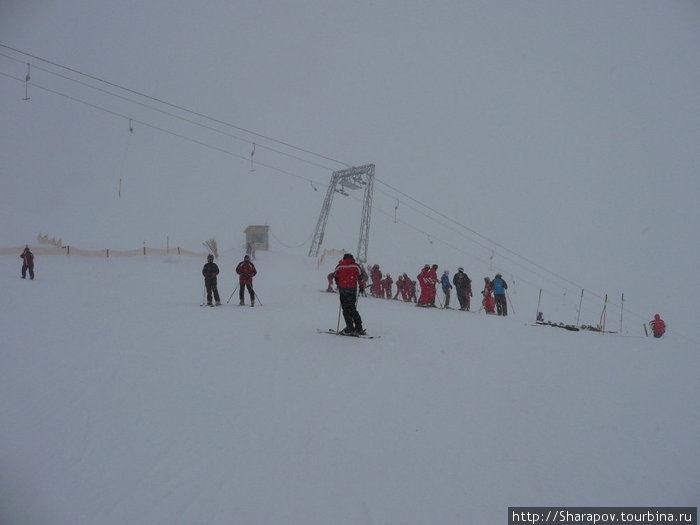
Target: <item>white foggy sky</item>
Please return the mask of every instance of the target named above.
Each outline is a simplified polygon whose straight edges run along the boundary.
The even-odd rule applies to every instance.
[[[349,164],[375,163],[377,177],[369,257],[402,271],[435,259],[448,268],[462,263],[481,275],[494,246],[446,220],[432,221],[410,209],[418,206],[382,185],[382,181],[422,201],[453,220],[575,282],[612,292],[644,293],[660,307],[669,308],[680,294],[697,298],[700,288],[695,272],[698,259],[698,138],[700,134],[700,7],[694,2],[206,2],[4,2],[0,5],[0,43],[151,96]],[[70,76],[152,106],[156,104],[67,72],[0,47],[0,154],[2,246],[31,242],[40,231],[86,248],[131,248],[145,241],[152,245],[177,244],[197,249],[203,240],[215,235],[224,246],[237,246],[247,223],[269,223],[279,241],[296,246],[310,239],[331,172],[346,166],[295,151],[235,129],[225,131],[243,140],[219,135],[65,80],[42,69]],[[356,249],[360,202],[336,198],[324,246]],[[237,158],[136,123],[130,135],[127,120],[39,89],[39,85],[233,153]],[[511,264],[495,246],[497,266],[538,286],[537,277]],[[251,142],[259,144],[254,159],[298,176],[260,167],[249,173]],[[24,101],[24,84],[8,77],[25,78],[27,61],[33,64],[30,101]],[[265,150],[265,146],[311,160],[322,168]],[[117,197],[119,179],[123,180],[123,198]],[[397,198],[399,223],[392,222]],[[685,281],[668,287],[664,279]]]

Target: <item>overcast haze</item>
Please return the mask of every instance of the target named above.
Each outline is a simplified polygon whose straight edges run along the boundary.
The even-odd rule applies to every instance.
[[[583,2],[321,2],[24,1],[0,1],[0,249],[35,243],[38,232],[85,249],[181,246],[202,251],[202,242],[215,236],[222,255],[222,290],[230,292],[247,224],[269,224],[272,238],[257,285],[269,307],[243,317],[240,309],[190,310],[201,298],[200,261],[91,261],[37,256],[37,280],[26,296],[15,254],[2,260],[9,298],[2,317],[9,344],[4,350],[3,458],[30,486],[25,492],[8,473],[1,479],[19,507],[39,482],[47,516],[55,502],[66,523],[109,513],[110,524],[138,515],[142,524],[177,518],[178,500],[204,496],[182,516],[224,523],[241,505],[254,518],[256,502],[280,488],[301,496],[290,508],[280,501],[262,517],[270,524],[289,511],[297,522],[321,523],[344,507],[347,522],[430,516],[426,493],[441,493],[446,522],[459,522],[480,502],[477,518],[504,517],[507,504],[538,502],[554,490],[566,504],[687,504],[697,492],[697,447],[689,437],[697,433],[697,313],[700,308],[699,254],[700,6],[697,2],[605,1]],[[383,335],[379,345],[339,357],[311,331],[335,324],[336,301],[317,293],[334,261],[317,267],[305,258],[332,171],[370,163],[377,165],[368,258],[386,272],[416,274],[425,262],[451,270],[463,265],[475,282],[501,271],[508,282],[512,310],[508,320],[471,316],[462,324],[448,322],[437,312],[367,301],[367,329]],[[625,293],[623,335],[643,336],[642,324],[659,311],[670,330],[663,341],[605,338],[523,326],[534,318],[540,288],[544,315],[553,321],[576,322],[582,287],[581,323],[596,323],[609,293],[608,328],[618,329]],[[362,202],[360,193],[334,199],[323,248],[356,250]],[[349,366],[344,385],[312,418],[298,418],[333,381],[316,383],[319,358],[329,377]],[[158,485],[161,443],[174,452],[163,460],[164,492],[134,494],[130,484]],[[551,403],[557,402],[558,432],[542,442],[534,429],[549,423]],[[189,377],[181,391],[195,421],[183,436],[178,378]],[[228,457],[198,450],[214,428]],[[535,410],[534,424],[519,419],[521,434],[509,434],[503,420]],[[360,400],[350,385],[363,384],[375,358],[383,361]],[[283,481],[248,486],[232,501],[228,490],[252,478]],[[500,383],[524,366],[541,380]],[[231,425],[253,437],[233,436],[224,418],[230,399],[242,400],[229,414]],[[338,485],[334,466],[364,465]],[[278,415],[295,439],[288,447],[270,413]],[[162,424],[141,425],[142,410],[163,414]],[[284,480],[299,469],[309,477],[296,490]],[[425,477],[414,477],[409,459],[417,454]],[[160,275],[154,298],[143,270]],[[86,507],[75,505],[91,487],[98,496]],[[413,441],[414,421],[432,430]],[[112,316],[92,307],[109,297]],[[560,475],[561,460],[583,476]],[[401,504],[408,499],[424,510],[412,514]],[[231,353],[218,353],[233,339],[242,343]],[[396,488],[386,499],[373,482]],[[248,477],[235,474],[241,452]],[[513,481],[505,494],[495,495],[503,479]],[[136,385],[133,398],[124,399],[123,385]],[[191,350],[201,344],[209,354],[193,358]],[[616,376],[629,366],[635,370],[618,384]],[[653,484],[643,478],[661,470],[664,475]],[[158,376],[173,352],[181,357]],[[572,391],[565,377],[579,369]],[[426,317],[435,333],[418,330]],[[69,295],[81,302],[62,311]],[[201,417],[201,406],[211,406],[211,417]],[[568,457],[568,439],[580,453]],[[453,487],[472,489],[470,500]],[[358,440],[357,456],[344,452]]]

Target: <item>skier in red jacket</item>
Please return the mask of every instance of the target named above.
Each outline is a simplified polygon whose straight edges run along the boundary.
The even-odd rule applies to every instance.
[[[663,319],[661,319],[659,314],[655,314],[654,319],[649,322],[653,334],[655,338],[661,338],[665,333],[666,329],[666,325]]]
[[[430,305],[431,296],[430,291],[431,287],[434,291],[434,286],[431,285],[431,279],[429,274],[430,270],[430,266],[427,263],[420,272],[417,278],[418,283],[421,289],[419,298],[418,299],[417,305],[425,307]]]
[[[346,326],[341,332],[345,335],[363,335],[366,333],[362,325],[362,320],[360,315],[356,308],[357,300],[357,290],[358,286],[364,286],[362,279],[362,270],[356,262],[354,258],[350,253],[346,253],[343,258],[337,265],[334,273],[339,295],[342,311]]]
[[[428,274],[430,279],[429,293],[430,295],[430,306],[435,306],[436,297],[437,293],[436,286],[440,281],[437,275],[438,266],[437,264],[433,264]]]
[[[383,297],[382,274],[380,270],[380,266],[376,263],[372,268],[371,275],[371,285],[370,292],[373,297]]]
[[[406,299],[406,295],[404,278],[401,274],[397,278],[396,284],[397,290],[396,295],[392,298],[396,301],[398,297],[400,293],[404,302]]]
[[[254,306],[255,298],[255,294],[252,286],[253,278],[257,273],[257,271],[254,265],[251,261],[249,255],[245,255],[244,260],[238,264],[235,271],[239,276],[239,305],[244,306],[244,291],[246,287],[249,293],[252,307]]]
[[[415,303],[417,302],[416,289],[416,281],[411,280],[405,272],[404,275],[404,287],[406,292],[406,296],[405,301]]]
[[[388,299],[392,299],[392,290],[393,280],[388,272],[382,281],[381,281],[383,289],[383,295]]]
[[[495,300],[492,294],[492,284],[487,276],[484,279],[485,284],[484,288],[482,292],[483,297],[482,301],[482,305],[484,309],[486,314],[493,314],[495,309]]]

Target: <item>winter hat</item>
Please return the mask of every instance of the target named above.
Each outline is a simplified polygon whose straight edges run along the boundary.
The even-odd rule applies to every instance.
[[[207,257],[208,262],[209,261],[213,261],[214,260],[214,256],[211,254],[210,253]]]

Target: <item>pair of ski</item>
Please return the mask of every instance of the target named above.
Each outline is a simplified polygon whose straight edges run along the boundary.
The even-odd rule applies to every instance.
[[[346,337],[360,338],[365,339],[371,339],[378,338],[381,336],[375,335],[347,334],[341,331],[337,331],[333,329],[323,330],[317,328],[317,333],[320,333],[332,335]]]

